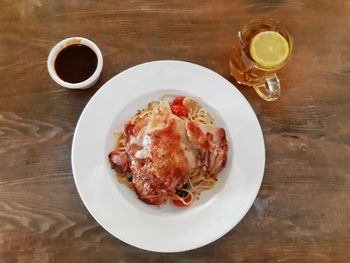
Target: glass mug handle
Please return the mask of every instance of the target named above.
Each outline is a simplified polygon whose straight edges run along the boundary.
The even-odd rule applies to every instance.
[[[254,88],[260,97],[267,101],[273,101],[277,99],[280,95],[281,85],[280,87],[280,82],[276,74],[271,75],[265,78],[265,82],[260,84],[254,85]]]

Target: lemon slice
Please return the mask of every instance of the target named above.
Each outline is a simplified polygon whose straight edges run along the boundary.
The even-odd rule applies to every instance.
[[[273,67],[279,65],[284,62],[287,58],[289,53],[289,45],[286,39],[279,33],[275,31],[263,31],[254,36],[251,41],[250,46],[250,53],[254,61],[264,67]]]

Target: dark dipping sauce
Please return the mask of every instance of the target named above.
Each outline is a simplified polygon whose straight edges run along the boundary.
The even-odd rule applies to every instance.
[[[74,44],[66,47],[60,51],[56,58],[55,63],[55,70],[58,76],[64,81],[71,83],[78,83],[86,80],[93,75],[97,67],[97,56],[93,50],[87,46],[80,44]]]

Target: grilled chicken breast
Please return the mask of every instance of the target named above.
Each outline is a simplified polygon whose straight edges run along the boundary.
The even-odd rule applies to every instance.
[[[133,182],[136,192],[140,199],[150,204],[160,204],[165,202],[167,196],[174,195],[177,185],[182,185],[187,177],[198,164],[199,160],[196,152],[191,146],[187,138],[185,128],[186,124],[184,120],[171,113],[168,102],[162,102],[159,108],[160,110],[147,119],[147,124],[140,127],[139,123],[135,123],[133,129],[127,128],[126,152],[130,156],[131,162],[130,167],[133,173]]]
[[[225,164],[227,156],[227,143],[224,129],[209,126],[196,122],[183,119],[173,114],[167,101],[160,101],[160,104],[149,117],[142,118],[132,124],[128,123],[124,126],[125,144],[125,152],[114,152],[110,153],[109,158],[113,169],[120,172],[125,172],[127,171],[132,173],[132,183],[135,191],[141,200],[149,204],[157,205],[165,203],[168,198],[174,196],[176,189],[181,188],[183,184],[188,182],[189,175],[204,161],[203,169],[215,177]],[[187,101],[190,103],[195,106],[191,101]]]

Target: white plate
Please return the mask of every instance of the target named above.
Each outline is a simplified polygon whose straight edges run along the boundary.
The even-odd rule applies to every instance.
[[[117,238],[133,246],[147,250],[161,252],[178,252],[194,249],[213,242],[231,230],[243,217],[254,202],[262,181],[265,162],[265,151],[262,133],[257,117],[247,101],[231,83],[216,73],[204,67],[192,63],[177,61],[156,61],[139,65],[122,72],[106,83],[91,99],[81,115],[75,131],[72,148],[72,164],[75,182],[81,197],[88,210],[100,225]],[[114,147],[114,132],[122,129],[124,123],[139,109],[145,107],[148,102],[159,98],[165,94],[187,95],[199,99],[215,118],[217,126],[225,127],[229,144],[227,165],[219,175],[217,184],[212,190],[202,193],[200,200],[188,208],[179,208],[172,205],[158,207],[148,205],[139,200],[134,192],[117,182],[114,173],[110,168],[107,155]]]

